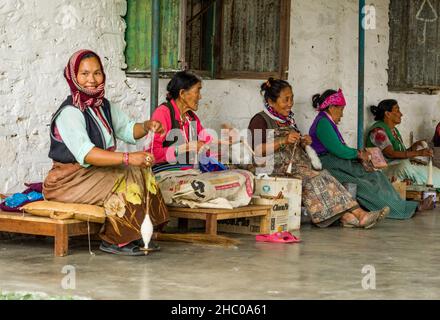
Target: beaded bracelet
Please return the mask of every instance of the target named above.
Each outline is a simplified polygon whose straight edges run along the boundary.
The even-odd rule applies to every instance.
[[[129,154],[130,153],[126,152],[124,153],[123,154],[123,162],[125,166],[129,166]]]

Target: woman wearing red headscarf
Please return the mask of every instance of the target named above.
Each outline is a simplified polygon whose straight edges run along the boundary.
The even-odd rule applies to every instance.
[[[154,156],[146,152],[116,152],[117,138],[129,144],[136,144],[136,140],[144,137],[151,131],[160,133],[164,130],[158,121],[146,121],[142,123],[135,123],[117,107],[104,98],[106,77],[99,56],[90,50],[80,50],[73,55],[65,69],[64,75],[70,88],[71,93],[52,117],[50,129],[51,142],[49,156],[53,161],[53,166],[44,182],[43,193],[46,200],[50,200],[69,203],[79,203],[104,206],[106,214],[106,223],[100,236],[103,241],[100,248],[104,252],[126,255],[145,255],[139,246],[141,237],[140,228],[145,218],[149,218],[154,226],[161,228],[168,220],[168,213],[159,190],[156,186],[153,175],[146,169],[154,165]]]

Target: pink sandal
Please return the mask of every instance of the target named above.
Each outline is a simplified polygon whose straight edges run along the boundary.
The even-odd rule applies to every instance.
[[[256,236],[256,241],[259,242],[263,242],[284,243],[299,243],[301,240],[289,232],[285,231],[283,232],[277,232],[270,234],[261,234]]]

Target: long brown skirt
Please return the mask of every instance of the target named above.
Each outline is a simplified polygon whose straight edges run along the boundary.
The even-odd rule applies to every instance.
[[[148,214],[154,226],[159,229],[169,221],[168,211],[151,171],[135,167],[94,167],[84,168],[77,164],[65,164],[54,162],[53,166],[43,184],[43,194],[45,199],[60,202],[97,205],[105,207],[106,217],[106,222],[100,234],[101,239],[113,244],[127,243],[141,238],[140,227],[146,215]]]

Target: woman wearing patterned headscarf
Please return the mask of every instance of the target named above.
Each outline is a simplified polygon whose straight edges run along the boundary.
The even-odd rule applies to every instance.
[[[147,169],[154,164],[154,156],[145,152],[116,152],[117,138],[129,144],[136,144],[136,140],[145,137],[149,131],[160,132],[164,131],[159,122],[153,121],[146,121],[142,123],[135,123],[115,105],[105,99],[105,82],[106,78],[100,58],[96,53],[88,50],[82,50],[75,53],[70,59],[64,71],[64,75],[70,88],[71,93],[51,118],[50,137],[51,142],[49,156],[53,161],[53,167],[44,181],[43,192],[45,199],[68,203],[79,203],[104,206],[106,214],[105,227],[100,234],[102,241],[100,249],[109,253],[125,255],[146,255],[140,248],[141,242],[140,226],[146,218],[150,219],[153,225],[160,229],[169,219],[167,210],[153,177]]]
[[[249,125],[253,140],[253,144],[258,164],[263,158],[266,163],[266,168],[256,168],[257,173],[266,173],[271,175],[287,177],[298,177],[302,179],[302,201],[311,217],[314,224],[320,227],[327,227],[340,220],[343,226],[350,227],[371,228],[387,215],[389,209],[385,207],[373,212],[364,211],[346,189],[332,176],[325,170],[319,171],[318,164],[312,166],[314,155],[306,151],[312,141],[310,136],[302,136],[294,120],[294,115],[291,110],[293,106],[293,93],[290,84],[285,81],[271,78],[261,85],[261,90],[264,95],[264,109],[252,118]]]
[[[319,111],[310,129],[309,133],[313,141],[312,146],[318,154],[325,169],[327,169],[340,183],[352,183],[357,185],[357,201],[365,208],[369,210],[377,210],[387,205],[391,211],[387,218],[402,219],[407,219],[413,216],[417,208],[417,203],[403,200],[393,187],[390,182],[381,171],[367,172],[359,161],[368,160],[369,155],[366,151],[354,149],[347,146],[338,128],[338,125],[342,119],[346,102],[342,91],[326,90],[322,95],[318,94],[313,97],[313,107]],[[425,209],[425,203],[419,207],[420,210]]]

